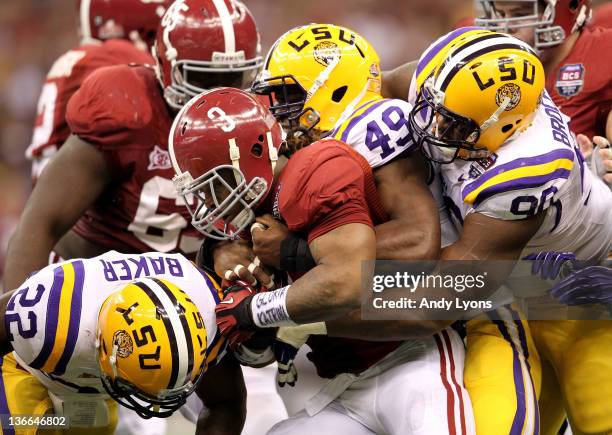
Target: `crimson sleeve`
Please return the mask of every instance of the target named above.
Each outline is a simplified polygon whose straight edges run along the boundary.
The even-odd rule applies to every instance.
[[[136,74],[133,68],[125,65],[100,68],[88,76],[84,81],[80,89],[73,95],[68,103],[66,114],[66,120],[70,128],[71,132],[92,145],[102,152],[111,172],[118,174],[122,172],[124,163],[120,154],[139,142],[136,138],[142,135],[144,131],[151,122],[152,116],[152,111],[145,85]]]
[[[365,175],[362,168],[344,145],[339,145],[328,142],[322,145],[314,144],[295,154],[290,160],[284,171],[279,200],[280,212],[290,230],[308,233],[309,242],[341,226],[351,223],[360,223],[373,226],[365,196]]]

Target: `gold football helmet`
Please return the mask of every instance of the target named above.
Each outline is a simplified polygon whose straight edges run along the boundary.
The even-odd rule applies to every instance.
[[[147,278],[133,282],[114,292],[103,302],[98,318],[97,340],[98,358],[102,383],[108,394],[122,405],[134,410],[143,418],[158,417],[167,417],[184,404],[189,394],[193,392],[203,373],[207,343],[206,331],[202,317],[197,307],[181,289],[166,280]]]
[[[490,31],[481,31],[474,37],[452,41],[455,45],[432,69],[431,74],[420,85],[416,103],[410,115],[410,124],[422,150],[429,159],[441,163],[448,163],[457,158],[468,160],[480,159],[495,151],[507,140],[518,131],[522,131],[530,125],[538,108],[545,84],[544,67],[530,46],[514,37]]]
[[[282,122],[289,123],[292,130],[308,131],[314,128],[327,133],[340,121],[352,113],[359,103],[372,98],[372,93],[379,97],[381,84],[380,77],[380,61],[377,53],[367,40],[352,30],[332,24],[310,24],[292,29],[279,38],[269,52],[264,63],[264,67],[253,84],[252,91],[258,94],[268,95],[270,99],[270,111]]]

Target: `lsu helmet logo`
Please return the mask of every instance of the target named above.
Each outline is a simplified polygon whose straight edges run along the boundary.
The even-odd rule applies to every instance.
[[[122,358],[126,358],[133,353],[133,344],[132,339],[128,333],[124,330],[119,330],[114,333],[113,338],[113,344],[117,346],[117,356]]]
[[[509,100],[509,102],[505,108],[505,111],[509,111],[517,107],[521,100],[521,91],[520,86],[514,83],[507,83],[498,88],[496,95],[496,103],[498,107],[502,105],[507,97]]]
[[[313,56],[316,61],[320,64],[326,67],[330,65],[333,61],[339,61],[341,57],[341,53],[340,49],[337,44],[331,41],[322,41],[315,46],[313,52]]]

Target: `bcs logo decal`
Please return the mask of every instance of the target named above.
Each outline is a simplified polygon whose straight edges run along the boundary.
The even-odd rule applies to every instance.
[[[147,170],[165,169],[169,169],[172,167],[169,152],[166,150],[161,149],[158,145],[155,145],[153,151],[150,153],[149,158],[150,161]]]
[[[566,98],[569,98],[580,93],[584,85],[585,67],[581,64],[567,64],[560,68],[555,86],[558,94]]]

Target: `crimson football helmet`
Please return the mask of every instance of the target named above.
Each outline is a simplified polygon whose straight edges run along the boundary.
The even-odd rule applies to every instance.
[[[520,28],[533,27],[535,31],[535,39],[534,48],[540,49],[561,44],[567,36],[583,27],[591,15],[591,0],[476,0],[483,10],[484,16],[475,20],[475,25],[506,33]],[[522,16],[504,17],[495,6],[501,3],[532,4],[532,12]]]
[[[179,109],[192,97],[203,91],[214,87],[227,86],[242,88],[250,84],[262,62],[259,35],[254,19],[248,9],[237,0],[177,0],[171,6],[162,19],[153,51],[157,64],[158,77],[163,87],[166,100],[171,107]]]
[[[233,88],[218,88],[201,94],[189,101],[181,110],[175,119],[169,135],[169,152],[176,175],[173,180],[179,192],[184,198],[191,215],[193,226],[207,236],[219,240],[226,240],[236,237],[252,223],[255,217],[254,209],[269,195],[274,177],[274,171],[283,137],[280,125],[266,107],[254,96],[246,91]]]
[[[155,40],[155,35],[162,16],[170,5],[173,0],[77,0],[77,8],[79,12],[80,26],[82,37],[85,41],[91,39],[103,40],[112,39],[125,39],[130,40],[148,51],[152,46]]]

